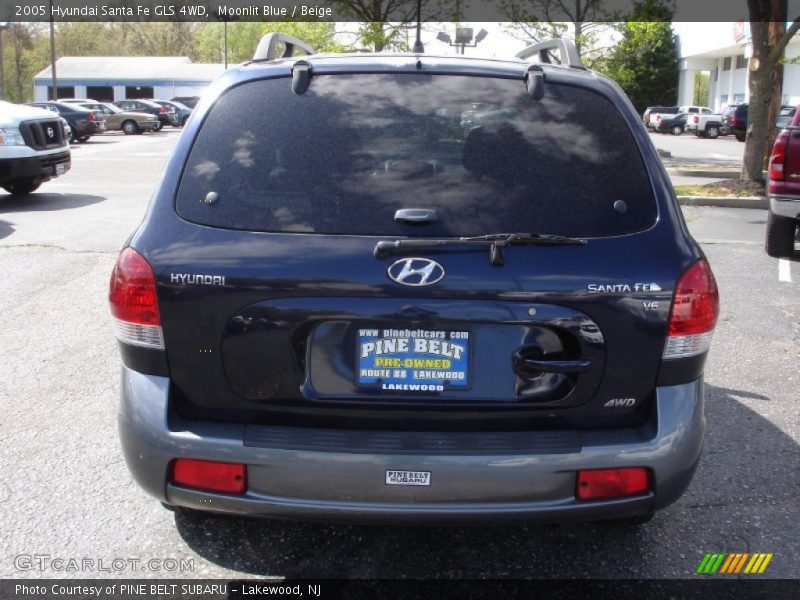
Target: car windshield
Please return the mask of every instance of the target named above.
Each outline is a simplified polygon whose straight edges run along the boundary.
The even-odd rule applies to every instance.
[[[306,93],[297,96],[288,79],[261,80],[239,85],[218,99],[194,142],[177,195],[177,212],[193,222],[238,229],[372,235],[470,236],[492,231],[529,231],[578,237],[618,235],[647,229],[654,224],[657,212],[649,177],[632,133],[617,108],[604,96],[584,88],[548,83],[542,100],[532,100],[521,80],[429,74],[316,75]],[[435,211],[437,219],[423,228],[394,220],[396,210],[418,207]]]
[[[120,114],[118,113],[124,112],[118,107],[114,105],[107,103],[102,103],[101,106],[115,114]]]

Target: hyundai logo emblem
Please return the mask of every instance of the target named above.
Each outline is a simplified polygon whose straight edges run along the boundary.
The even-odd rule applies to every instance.
[[[442,280],[445,274],[444,268],[437,262],[426,258],[404,258],[396,261],[388,267],[387,272],[389,278],[397,283],[404,285],[418,287],[432,285]]]
[[[53,128],[51,127],[47,127],[47,130],[46,130],[48,138],[53,138],[55,134],[55,132]]]

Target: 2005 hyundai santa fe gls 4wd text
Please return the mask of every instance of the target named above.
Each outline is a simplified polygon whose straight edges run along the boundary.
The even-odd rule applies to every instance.
[[[180,138],[144,220],[120,255],[111,279],[110,302],[124,365],[119,425],[124,453],[134,478],[145,490],[169,506],[298,519],[421,522],[425,521],[646,519],[684,493],[697,464],[704,439],[703,370],[718,312],[717,286],[703,254],[688,232],[667,176],[635,110],[616,85],[574,62],[574,49],[560,41],[529,48],[519,60],[499,61],[423,55],[300,55],[302,44],[289,39],[283,59],[272,57],[277,33],[260,44],[255,60],[225,73],[209,88]],[[561,64],[546,64],[553,46],[562,56]]]

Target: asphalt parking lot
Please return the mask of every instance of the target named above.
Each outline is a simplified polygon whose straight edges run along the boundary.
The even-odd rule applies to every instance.
[[[37,194],[16,200],[0,191],[0,272],[4,275],[0,302],[0,433],[4,442],[0,454],[0,577],[173,577],[226,577],[248,575],[283,577],[398,577],[421,578],[592,577],[691,578],[705,552],[769,552],[775,555],[763,577],[796,577],[800,570],[800,478],[800,419],[797,402],[800,385],[800,262],[770,259],[763,251],[766,211],[689,207],[684,210],[690,229],[704,247],[721,287],[722,309],[706,373],[709,429],[701,463],[687,495],[639,529],[602,525],[395,528],[278,522],[222,516],[197,517],[167,511],[130,481],[116,434],[119,359],[106,304],[106,287],[116,254],[138,222],[179,132],[168,128],[159,133],[139,136],[108,135],[74,147],[72,172],[41,187]],[[65,571],[18,559],[32,555],[93,560],[94,571]],[[125,568],[112,568],[114,559],[189,559],[185,572],[125,562]],[[723,144],[727,141],[686,139],[679,143]]]

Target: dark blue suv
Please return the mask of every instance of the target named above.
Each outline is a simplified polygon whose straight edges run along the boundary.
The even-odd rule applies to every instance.
[[[162,502],[179,507],[263,516],[350,521],[645,520],[683,494],[697,465],[704,437],[703,370],[718,312],[717,286],[702,252],[687,230],[668,178],[635,110],[616,85],[576,63],[569,45],[558,41],[530,48],[518,60],[500,61],[424,55],[298,55],[301,43],[284,39],[285,57],[259,52],[256,59],[221,76],[204,96],[181,136],[143,222],[122,251],[111,278],[110,301],[123,362],[119,425],[126,462],[138,484]],[[547,64],[552,49],[561,51],[562,65]]]

